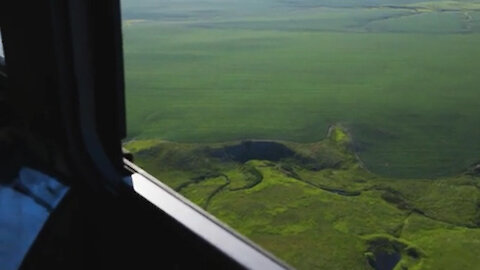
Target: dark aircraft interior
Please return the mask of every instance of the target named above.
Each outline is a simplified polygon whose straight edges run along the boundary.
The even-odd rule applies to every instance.
[[[4,51],[0,66],[0,241],[0,269],[236,269],[255,268],[255,262],[248,262],[249,258],[238,259],[241,255],[211,242],[175,217],[159,208],[133,190],[131,176],[141,170],[130,163],[133,157],[121,149],[126,130],[121,27],[119,0],[96,1],[92,0],[68,0],[64,1],[3,1],[0,5],[0,28]],[[271,256],[258,248],[252,248],[257,255],[270,261],[272,268],[287,268]],[[220,225],[211,223],[221,230],[229,231]],[[231,240],[225,239],[224,245],[229,246]],[[234,241],[245,242],[239,236]],[[193,223],[196,217],[190,216]]]

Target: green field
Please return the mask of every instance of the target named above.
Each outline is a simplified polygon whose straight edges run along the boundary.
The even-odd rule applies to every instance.
[[[367,171],[352,150],[352,140],[342,127],[331,128],[330,136],[319,142],[305,144],[281,141],[249,141],[209,144],[191,144],[175,143],[158,140],[138,140],[129,142],[126,146],[136,156],[136,162],[164,182],[217,217],[298,269],[373,269],[385,270],[389,268],[379,268],[378,258],[383,255],[398,257],[397,269],[480,269],[478,262],[478,251],[480,247],[480,165],[467,169],[462,173],[451,177],[435,179],[393,179],[378,176]]]
[[[480,161],[480,1],[355,0],[223,0],[122,0],[126,82],[128,134],[125,146],[133,152],[139,164],[184,195],[300,269],[370,269],[372,258],[383,252],[401,254],[399,269],[468,269],[475,269],[473,249],[480,249],[479,178],[464,172]],[[264,153],[240,160],[222,161],[203,148],[223,148],[242,140],[272,140],[301,156],[316,155],[310,162],[288,158],[273,159]],[[326,131],[332,126],[340,127],[349,140],[347,149],[327,144]]]
[[[414,11],[396,8],[380,8],[280,7],[271,11],[259,9],[246,15],[242,13],[229,17],[229,9],[220,5],[208,12],[212,4],[186,2],[185,7],[149,9],[149,13],[125,13],[124,31],[129,138],[158,138],[181,142],[215,142],[239,139],[280,139],[301,142],[311,142],[321,139],[328,124],[341,123],[349,128],[358,145],[358,153],[371,170],[383,175],[401,177],[433,177],[453,174],[480,159],[480,107],[478,103],[480,96],[480,12],[471,11],[467,21],[464,9],[480,7],[470,2],[459,7],[457,12]],[[424,9],[434,4],[423,3]],[[454,5],[445,2],[445,8]]]

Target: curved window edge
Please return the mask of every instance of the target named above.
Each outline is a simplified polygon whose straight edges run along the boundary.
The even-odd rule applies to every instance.
[[[260,269],[264,270],[285,269],[292,269],[291,267],[243,236],[233,230],[210,214],[194,204],[154,177],[149,174],[139,167],[128,160],[124,159],[126,169],[134,173],[125,180],[132,183],[134,191],[187,228],[247,269]]]

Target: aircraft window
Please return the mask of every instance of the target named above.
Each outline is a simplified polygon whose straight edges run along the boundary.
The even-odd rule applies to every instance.
[[[124,145],[133,155],[136,164],[230,226],[298,269],[440,269],[475,268],[478,255],[471,251],[480,249],[480,214],[478,182],[480,178],[480,90],[480,1],[369,0],[347,1],[314,0],[267,1],[239,0],[214,1],[208,0],[122,0],[122,12],[128,133]]]

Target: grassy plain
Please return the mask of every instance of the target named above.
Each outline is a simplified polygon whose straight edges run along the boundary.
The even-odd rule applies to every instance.
[[[476,11],[470,11],[470,20],[464,16],[466,3],[453,12],[437,12],[439,3],[444,3],[446,9],[453,4],[436,1],[437,7],[427,3],[410,3],[405,7],[420,6],[422,12],[396,8],[333,8],[329,7],[287,8],[265,14],[259,11],[233,17],[208,15],[197,10],[177,10],[161,13],[152,11],[145,21],[131,20],[125,23],[124,31],[129,137],[138,139],[157,138],[181,142],[216,142],[240,139],[275,139],[305,142],[321,140],[328,125],[341,123],[349,128],[355,139],[359,155],[371,170],[384,175],[400,177],[434,177],[456,173],[479,159],[480,147],[480,106],[478,106],[480,78],[480,36],[477,32],[479,19]]]
[[[475,251],[480,248],[480,169],[472,166],[480,161],[480,1],[356,0],[296,0],[292,1],[218,0],[123,0],[125,66],[126,70],[128,137],[125,145],[134,155],[138,164],[191,200],[299,269],[392,269],[379,267],[383,260],[398,261],[394,269],[480,269]]]

